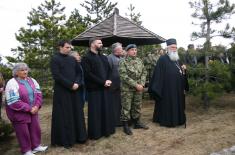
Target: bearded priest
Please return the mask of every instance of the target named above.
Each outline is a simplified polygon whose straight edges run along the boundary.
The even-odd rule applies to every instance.
[[[160,57],[155,67],[153,75],[150,82],[149,90],[148,90],[155,100],[155,106],[153,116],[153,122],[159,123],[161,127],[162,126],[169,127],[174,127],[186,124],[185,105],[185,92],[189,89],[186,72],[186,66],[180,63],[179,56],[177,50],[177,46],[176,39],[171,38],[166,41],[167,47],[167,54]]]

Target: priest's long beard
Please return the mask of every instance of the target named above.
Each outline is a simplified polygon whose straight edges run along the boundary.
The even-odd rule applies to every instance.
[[[170,60],[175,61],[179,60],[179,56],[177,51],[173,52],[175,51],[168,51],[168,55],[170,59]]]

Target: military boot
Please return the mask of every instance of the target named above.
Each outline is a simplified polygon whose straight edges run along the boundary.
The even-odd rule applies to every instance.
[[[128,135],[132,135],[133,134],[130,128],[129,129],[128,121],[123,121],[123,129],[124,133]]]
[[[139,121],[141,120],[138,119],[135,119],[134,122],[134,129],[145,129],[146,130],[150,128]]]

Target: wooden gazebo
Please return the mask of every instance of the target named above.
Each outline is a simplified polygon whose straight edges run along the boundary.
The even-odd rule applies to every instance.
[[[114,13],[108,18],[104,20],[96,25],[86,30],[77,36],[73,39],[72,40],[72,45],[77,46],[88,46],[89,40],[89,39],[94,37],[98,37],[102,38],[103,46],[107,47],[111,45],[116,42],[122,43],[124,47],[125,46],[131,43],[134,43],[138,45],[144,45],[159,44],[165,42],[165,39],[162,37],[133,22],[128,19],[123,17],[119,15],[119,13],[118,9],[115,9]]]

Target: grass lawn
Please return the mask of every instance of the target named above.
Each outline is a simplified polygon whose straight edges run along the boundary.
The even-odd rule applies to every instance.
[[[96,141],[89,140],[84,144],[78,144],[70,149],[65,149],[61,147],[50,147],[46,153],[42,153],[40,154],[55,155],[81,155],[85,154],[92,155],[122,155],[126,154],[131,155],[195,155],[205,155],[222,150],[224,148],[228,148],[235,145],[235,94],[227,94],[213,102],[208,110],[203,109],[202,105],[198,99],[194,97],[187,97],[186,102],[187,126],[186,130],[183,126],[175,128],[169,128],[161,127],[151,121],[154,105],[152,101],[145,101],[143,105],[142,114],[142,120],[151,128],[148,130],[133,130],[134,134],[131,136],[127,136],[122,132],[122,128],[117,128],[115,134],[107,138],[102,138]],[[45,103],[40,111],[40,119],[42,131],[42,143],[46,145],[50,145],[51,115],[52,106],[50,100],[46,100],[47,103]],[[20,154],[18,144],[14,133],[9,138],[0,140],[0,155],[15,155]],[[4,109],[3,117],[6,118]]]

